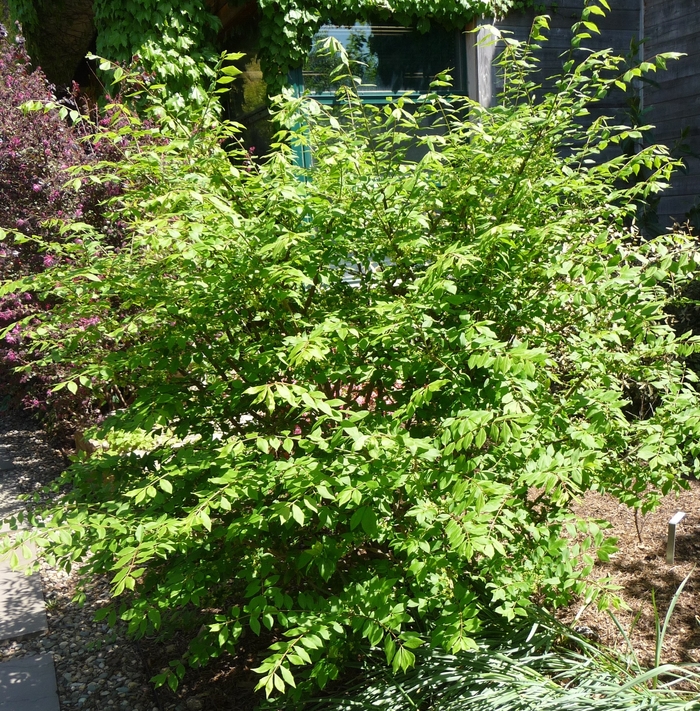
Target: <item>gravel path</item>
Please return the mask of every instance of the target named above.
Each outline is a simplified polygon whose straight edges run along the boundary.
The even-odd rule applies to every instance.
[[[94,622],[94,612],[108,600],[108,586],[104,580],[97,581],[90,586],[87,603],[81,607],[72,602],[76,581],[75,576],[42,564],[41,575],[47,609],[49,633],[20,641],[0,642],[0,662],[51,651],[55,662],[61,710],[104,711],[160,711],[137,648],[126,637],[120,625],[113,629],[106,624]],[[0,412],[0,519],[19,511],[17,496],[35,491],[58,475],[63,467],[62,457],[48,446],[41,430],[36,424],[15,415]]]

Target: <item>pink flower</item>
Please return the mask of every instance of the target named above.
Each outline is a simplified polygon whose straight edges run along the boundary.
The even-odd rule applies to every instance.
[[[51,255],[46,254],[43,259],[43,263],[44,267],[49,268],[55,265],[56,263],[56,258]]]
[[[84,331],[87,328],[96,325],[100,322],[100,318],[98,316],[94,316],[89,318],[81,318],[78,323],[79,325],[78,327],[80,331]]]

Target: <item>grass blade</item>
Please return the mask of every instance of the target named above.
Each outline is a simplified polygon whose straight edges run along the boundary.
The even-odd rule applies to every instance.
[[[681,583],[675,593],[669,605],[669,607],[665,617],[663,627],[659,637],[658,632],[658,615],[655,607],[655,615],[657,622],[657,631],[656,654],[655,662],[657,667],[660,665],[660,660],[663,642],[667,631],[676,605],[685,586],[695,570],[695,564],[688,574]]]

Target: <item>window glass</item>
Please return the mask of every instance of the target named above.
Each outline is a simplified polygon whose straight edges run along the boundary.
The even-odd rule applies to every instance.
[[[451,68],[456,81],[455,89],[459,89],[462,62],[459,50],[459,34],[436,27],[423,34],[413,29],[391,24],[373,24],[357,23],[351,26],[323,25],[315,36],[312,49],[302,71],[304,87],[316,95],[333,95],[336,88],[331,81],[331,73],[338,63],[338,59],[323,52],[321,43],[328,37],[334,37],[345,47],[351,60],[362,62],[364,66],[359,65],[354,68],[354,73],[362,79],[361,94],[384,96],[405,91],[425,92],[437,73]]]

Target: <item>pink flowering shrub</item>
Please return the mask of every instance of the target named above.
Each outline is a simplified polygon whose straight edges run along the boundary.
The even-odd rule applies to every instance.
[[[29,58],[22,42],[9,43],[4,31],[0,31],[0,104],[4,108],[0,114],[0,228],[15,229],[27,235],[42,234],[42,225],[47,219],[71,216],[79,209],[80,197],[78,193],[65,187],[69,177],[66,168],[84,161],[84,153],[73,131],[59,116],[57,112],[28,112],[21,108],[28,101],[49,101],[53,99],[51,88],[40,69],[32,71]],[[6,248],[0,255],[0,268],[3,278],[42,268],[42,258],[30,244],[5,239]]]
[[[115,146],[107,142],[90,142],[91,122],[71,124],[63,118],[57,108],[28,110],[27,101],[57,106],[53,90],[40,68],[33,70],[21,36],[11,42],[4,27],[0,27],[0,195],[0,234],[5,230],[0,246],[0,277],[4,282],[50,269],[59,264],[58,256],[44,247],[59,235],[60,225],[72,222],[83,222],[98,228],[114,244],[121,242],[121,222],[109,220],[105,200],[121,193],[119,183],[83,181],[77,186],[70,168],[115,159]],[[43,415],[56,432],[65,432],[77,424],[77,418],[92,420],[99,415],[98,403],[90,400],[85,392],[53,391],[54,385],[65,378],[66,366],[39,369],[31,366],[35,358],[23,336],[23,324],[34,315],[51,308],[51,304],[30,293],[4,295],[0,300],[0,331],[14,325],[0,340],[0,393]],[[73,109],[81,108],[84,114],[88,107],[75,83],[72,94],[60,102]],[[109,125],[112,116],[106,115],[99,123]]]

